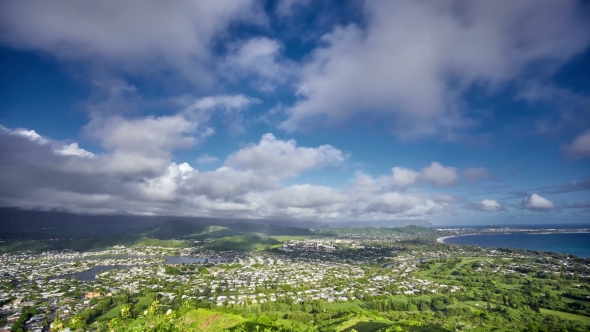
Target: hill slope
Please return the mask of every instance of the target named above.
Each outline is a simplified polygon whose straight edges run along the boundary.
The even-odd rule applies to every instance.
[[[237,234],[238,233],[224,226],[212,226],[190,223],[178,220],[170,220],[156,226],[150,230],[144,233],[147,236],[161,239],[176,238],[218,238]]]
[[[377,228],[373,227],[355,228],[329,228],[317,230],[314,234],[325,235],[350,235],[354,234],[359,235],[376,235],[407,234],[430,233],[435,233],[436,230],[429,228],[420,226],[410,225],[409,226],[388,228],[389,227],[381,227]]]
[[[268,235],[311,235],[313,234],[311,230],[304,228],[291,227],[279,226],[272,224],[255,224],[239,221],[232,224],[228,225],[229,228],[236,231],[246,233],[258,233]]]

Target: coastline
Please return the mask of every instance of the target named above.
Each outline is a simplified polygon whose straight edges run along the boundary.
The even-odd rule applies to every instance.
[[[437,242],[441,243],[445,243],[444,241],[447,239],[457,237],[472,235],[477,235],[480,233],[473,233],[469,234],[465,234],[457,235],[448,236],[437,238]]]
[[[532,235],[538,234],[536,235],[545,234],[578,234],[583,233],[581,234],[586,234],[590,233],[590,232],[586,231],[581,231],[583,232],[544,232],[524,233],[514,232],[492,233],[472,233],[468,234],[454,235],[442,237],[437,238],[436,242],[441,243],[446,243],[445,240],[450,238],[466,236],[475,235],[491,235],[512,234],[534,234]]]

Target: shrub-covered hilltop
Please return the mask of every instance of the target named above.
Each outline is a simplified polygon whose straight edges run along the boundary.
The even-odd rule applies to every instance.
[[[63,330],[67,325],[71,330],[122,331],[233,331],[237,332],[244,331],[379,331],[383,332],[396,331],[553,331],[587,331],[589,325],[583,325],[584,321],[569,320],[567,316],[561,319],[559,315],[538,315],[534,308],[524,307],[517,309],[505,308],[493,310],[485,307],[475,309],[453,297],[443,295],[412,298],[395,297],[348,303],[339,303],[325,304],[321,301],[306,301],[299,303],[283,299],[259,305],[204,307],[202,302],[159,301],[156,294],[149,294],[139,299],[117,297],[115,301],[106,298],[97,303],[96,309],[87,311],[65,323],[58,319],[52,325],[52,330],[56,331]]]

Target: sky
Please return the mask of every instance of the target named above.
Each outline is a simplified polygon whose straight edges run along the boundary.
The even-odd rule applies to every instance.
[[[359,225],[418,220],[438,225],[551,223],[564,224],[590,222],[590,3],[571,0],[470,1],[452,0],[359,0],[337,1],[297,0],[185,0],[173,1],[141,0],[80,2],[75,0],[1,1],[0,10],[0,207],[93,214],[127,214],[282,220],[288,221],[351,222]]]

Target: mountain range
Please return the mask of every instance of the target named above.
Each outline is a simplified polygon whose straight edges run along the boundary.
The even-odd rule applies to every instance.
[[[141,235],[158,239],[177,238],[192,238],[196,239],[215,238],[244,234],[279,235],[297,235],[302,236],[315,234],[330,235],[355,234],[365,234],[370,235],[400,232],[399,227],[414,225],[423,230],[427,227],[433,227],[430,223],[422,221],[399,221],[386,223],[370,224],[380,228],[368,227],[368,223],[360,223],[352,224],[344,222],[332,223],[283,221],[279,220],[242,220],[193,217],[147,216],[125,215],[85,215],[56,211],[46,211],[24,210],[12,208],[0,208],[0,238],[27,238],[31,239],[54,238],[91,238],[118,235]],[[411,232],[413,227],[406,230]]]

